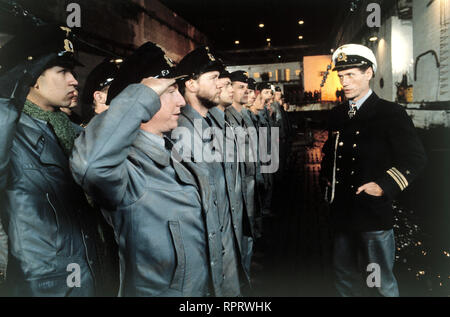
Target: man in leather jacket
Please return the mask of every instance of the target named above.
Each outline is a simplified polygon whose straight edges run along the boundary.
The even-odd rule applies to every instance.
[[[0,203],[1,217],[5,230],[8,234],[9,254],[5,288],[10,296],[94,296],[98,287],[96,276],[99,270],[95,246],[97,237],[91,211],[83,192],[73,181],[69,168],[69,157],[74,140],[80,128],[71,123],[65,114],[59,111],[59,107],[68,107],[75,94],[78,83],[72,74],[73,66],[80,64],[75,60],[70,28],[51,25],[45,25],[32,28],[14,38],[0,50],[0,156]]]

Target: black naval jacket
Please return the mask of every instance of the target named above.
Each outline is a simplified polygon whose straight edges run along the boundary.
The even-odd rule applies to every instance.
[[[365,101],[353,119],[349,119],[348,112],[350,108],[348,103],[340,104],[331,111],[329,127],[329,138],[323,149],[324,157],[322,164],[321,179],[329,181],[332,185],[327,190],[333,219],[337,229],[350,230],[365,232],[392,229],[393,221],[392,200],[414,180],[426,164],[426,157],[423,146],[416,133],[414,125],[404,109],[399,105],[379,98],[376,94],[373,94]],[[385,194],[381,197],[370,196],[364,192],[356,194],[359,187],[369,182],[376,182],[383,190]]]

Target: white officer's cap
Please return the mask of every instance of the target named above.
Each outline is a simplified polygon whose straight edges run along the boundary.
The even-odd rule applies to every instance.
[[[336,71],[368,65],[372,67],[375,75],[377,68],[377,61],[375,56],[371,49],[365,46],[357,44],[347,44],[338,48],[334,53],[332,58],[335,66],[334,71]]]

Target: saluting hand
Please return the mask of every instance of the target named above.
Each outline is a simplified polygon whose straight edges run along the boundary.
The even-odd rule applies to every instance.
[[[382,188],[377,184],[374,182],[370,182],[372,183],[368,183],[358,188],[357,195],[364,191],[367,194],[372,196],[379,197],[383,196],[384,192]]]
[[[160,78],[162,79],[151,77],[147,77],[149,78],[144,78],[141,82],[141,84],[145,85],[153,90],[160,96],[165,92],[168,88],[176,83],[176,79],[170,79]]]

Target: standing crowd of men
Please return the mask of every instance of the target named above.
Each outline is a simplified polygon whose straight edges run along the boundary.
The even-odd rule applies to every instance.
[[[76,59],[70,28],[44,24],[16,36],[0,50],[0,293],[9,296],[218,296],[235,297],[250,294],[252,257],[265,233],[265,220],[271,219],[282,187],[291,146],[292,131],[285,110],[281,91],[264,82],[258,84],[243,71],[229,73],[221,60],[206,45],[195,49],[175,65],[156,44],[149,42],[141,46],[118,67],[107,59],[92,71],[81,95],[84,102],[92,104],[92,120],[80,127],[70,110],[78,100],[78,82],[73,69],[82,64]],[[331,207],[335,229],[333,262],[338,293],[343,296],[362,296],[368,291],[364,274],[367,264],[377,264],[381,269],[381,283],[371,292],[376,295],[398,296],[397,282],[393,274],[395,243],[392,228],[392,201],[398,193],[406,189],[424,166],[426,157],[411,120],[400,106],[378,98],[369,85],[377,70],[377,61],[371,50],[361,45],[345,45],[336,50],[333,59],[347,100],[332,110],[321,173],[326,197]]]
[[[83,65],[76,59],[70,28],[44,24],[12,39],[0,51],[0,118],[2,129],[0,137],[1,241],[1,294],[11,296],[242,296],[250,290],[252,254],[264,231],[263,218],[271,216],[272,194],[286,163],[289,132],[287,117],[282,105],[281,93],[265,82],[258,86],[242,71],[229,73],[221,60],[207,47],[200,47],[187,55],[176,66],[158,45],[149,42],[141,46],[118,67],[107,59],[90,73],[81,98],[92,105],[92,120],[83,126],[70,110],[77,104],[79,91],[73,68]]]

